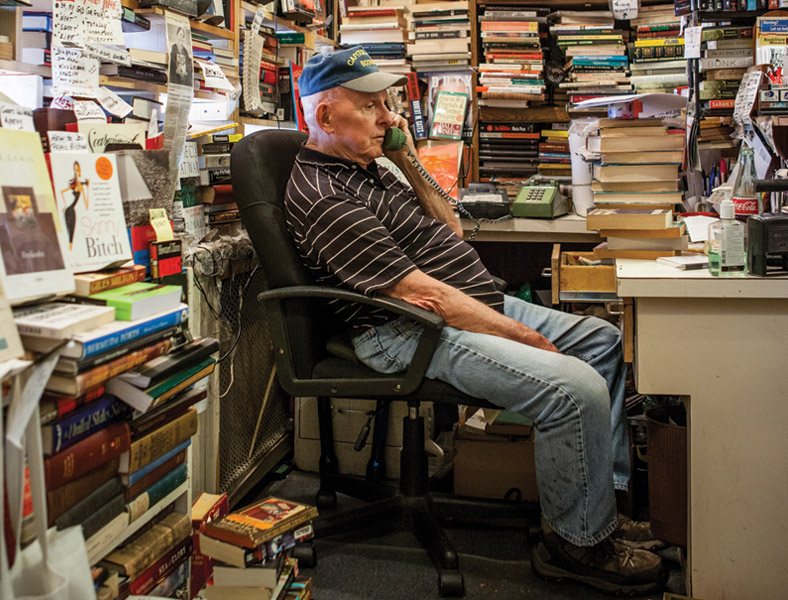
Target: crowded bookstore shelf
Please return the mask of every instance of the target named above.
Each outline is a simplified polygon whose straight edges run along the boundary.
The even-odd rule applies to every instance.
[[[612,314],[623,304],[622,326],[658,330],[648,313],[661,295],[708,300],[718,315],[726,314],[719,302],[742,297],[785,317],[771,302],[782,293],[788,251],[768,243],[785,232],[788,85],[785,81],[788,16],[784,0],[643,0],[631,2],[536,0],[278,0],[261,4],[240,0],[5,0],[0,7],[0,178],[5,210],[0,210],[2,360],[6,361],[4,425],[16,426],[25,395],[17,385],[33,371],[43,379],[39,405],[43,447],[31,460],[44,471],[43,507],[35,495],[21,522],[12,519],[10,549],[23,553],[34,544],[36,511],[60,532],[81,526],[87,562],[95,567],[97,598],[116,598],[118,591],[174,597],[179,587],[193,598],[208,579],[213,563],[252,562],[270,567],[268,587],[292,600],[309,600],[312,583],[294,574],[284,555],[311,536],[312,507],[270,499],[228,518],[236,503],[294,447],[290,398],[276,385],[272,351],[259,351],[269,325],[254,297],[266,287],[233,196],[229,155],[242,137],[265,127],[306,131],[296,84],[303,65],[314,55],[360,44],[383,71],[407,76],[407,85],[388,90],[388,107],[408,119],[420,161],[458,205],[465,237],[477,243],[483,258],[506,266],[512,290],[539,285],[530,274],[552,267],[552,302],[572,309],[572,298],[594,299]],[[725,199],[733,201],[736,219],[747,226],[746,252],[737,264],[706,236]],[[688,550],[687,577],[711,592],[726,577]],[[228,531],[252,513],[274,525],[275,535],[256,535],[244,545]],[[719,268],[695,273],[658,265],[657,258],[706,255]],[[227,584],[210,586],[209,598],[232,597]],[[632,337],[626,356],[636,366],[638,341]],[[715,537],[690,517],[699,540]],[[106,309],[101,317],[82,314],[99,306]],[[652,392],[674,393],[670,386],[654,385]],[[642,305],[641,325],[631,308]]]

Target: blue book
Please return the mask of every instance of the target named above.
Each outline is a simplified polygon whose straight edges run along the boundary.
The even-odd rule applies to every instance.
[[[187,440],[166,453],[157,459],[138,470],[127,475],[122,475],[124,482],[129,487],[144,477],[169,459],[186,449],[191,444],[191,439],[187,439]]]
[[[129,411],[127,404],[108,392],[99,398],[65,415],[60,419],[52,423],[42,426],[42,442],[44,455],[49,456],[58,453],[95,432],[105,427],[110,423],[127,415]]]
[[[103,353],[144,336],[186,322],[188,314],[188,307],[185,303],[181,303],[175,308],[133,321],[115,321],[87,331],[71,335],[71,343],[64,348],[60,356],[80,359]],[[25,348],[37,352],[47,352],[53,348],[53,341],[45,338],[37,338],[30,336],[22,336]]]

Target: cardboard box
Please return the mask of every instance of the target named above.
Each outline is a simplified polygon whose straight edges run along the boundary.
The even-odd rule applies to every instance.
[[[512,499],[512,494],[519,494],[520,499],[526,501],[538,501],[538,496],[535,469],[533,436],[509,436],[470,432],[460,423],[455,430],[454,447],[454,493],[463,496],[479,497],[497,499]]]

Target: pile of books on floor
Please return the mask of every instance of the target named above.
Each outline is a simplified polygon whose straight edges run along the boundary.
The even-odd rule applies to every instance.
[[[598,97],[630,93],[628,61],[623,30],[617,28],[611,11],[557,11],[548,15],[549,29],[554,44],[564,57],[565,80],[558,84],[559,89],[568,91],[570,98],[570,103],[574,104],[583,100]]]
[[[549,128],[544,128],[540,131],[541,139],[539,144],[538,165],[538,174],[548,177],[571,177],[571,157],[569,149],[568,132],[568,123],[555,123]]]
[[[540,20],[544,21],[546,10],[497,7],[486,7],[478,16],[483,56],[479,59],[478,105],[503,108],[525,108],[531,103],[545,101],[544,58],[540,35]]]
[[[593,250],[596,258],[628,258],[653,259],[662,256],[670,256],[687,248],[687,239],[680,226],[674,225],[674,208],[683,202],[683,192],[679,190],[679,168],[682,162],[684,139],[684,129],[669,129],[658,119],[600,119],[598,133],[587,138],[585,156],[594,161],[592,186],[595,209],[587,214],[587,228],[602,230],[607,241]]]
[[[308,600],[311,596],[311,580],[299,577],[296,545],[305,545],[311,553],[311,540],[313,536],[312,520],[317,517],[317,509],[313,506],[274,497],[267,497],[235,512],[195,524],[196,552],[213,562],[212,569],[213,579],[205,589],[205,597],[209,600]],[[199,514],[193,516],[199,521]]]
[[[342,16],[339,28],[340,40],[343,46],[349,47],[361,45],[382,70],[399,67],[399,69],[407,68],[406,48],[408,24],[406,18],[408,10],[406,6],[398,5],[389,6],[346,6],[347,16]]]
[[[407,49],[414,71],[421,73],[432,71],[466,70],[471,63],[470,28],[468,0],[433,2],[413,4],[410,8],[411,33],[412,43],[408,44]]]
[[[631,44],[630,77],[631,84],[638,93],[659,92],[670,92],[687,86],[687,64],[684,58],[684,39],[681,34],[681,17],[675,17],[673,4],[640,7],[637,18],[630,19],[630,26],[634,40]]]
[[[540,135],[535,125],[526,123],[481,123],[479,129],[479,173],[482,181],[514,181],[522,183],[537,172],[538,148]]]
[[[754,64],[754,49],[753,28],[748,26],[720,25],[712,27],[704,27],[702,34],[702,56],[699,60],[699,68],[702,78],[700,85],[700,104],[707,115],[720,116],[733,115],[736,92],[746,70]]]

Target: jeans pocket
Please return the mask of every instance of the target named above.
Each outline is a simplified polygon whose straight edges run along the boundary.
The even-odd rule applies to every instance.
[[[421,331],[420,327],[408,319],[402,317],[395,320],[367,331],[355,337],[352,341],[356,355],[363,364],[376,371],[389,374],[406,370],[411,361],[416,348]]]

